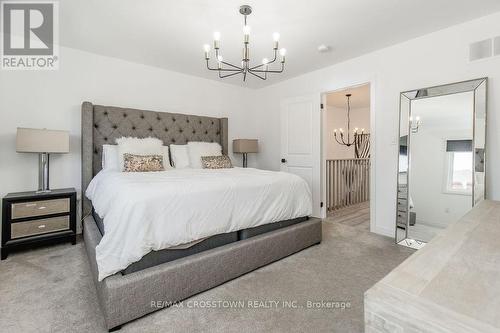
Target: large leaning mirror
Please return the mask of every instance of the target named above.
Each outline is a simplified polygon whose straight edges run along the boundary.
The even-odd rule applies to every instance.
[[[485,157],[487,78],[473,80],[403,92],[400,97],[399,156],[396,219],[396,243],[418,249],[433,238],[449,225],[460,218],[485,197]]]

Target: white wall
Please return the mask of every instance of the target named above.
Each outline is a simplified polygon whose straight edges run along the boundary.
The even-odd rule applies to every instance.
[[[499,133],[496,129],[500,128],[500,87],[496,81],[500,81],[500,57],[472,63],[468,63],[468,45],[472,42],[500,35],[500,12],[486,17],[459,25],[368,54],[327,68],[312,72],[257,91],[254,106],[259,118],[259,138],[262,150],[258,157],[259,166],[275,170],[279,169],[280,136],[279,131],[280,118],[279,103],[284,98],[317,93],[319,99],[321,93],[371,81],[371,108],[373,117],[372,122],[372,161],[375,157],[371,178],[377,187],[371,197],[372,231],[392,236],[394,235],[396,194],[399,92],[407,90],[486,76],[490,77],[488,99],[487,170],[487,197],[491,199],[500,199],[500,156],[500,140]]]
[[[342,108],[326,105],[325,112],[325,116],[323,120],[323,128],[324,130],[323,134],[326,159],[349,159],[355,157],[355,149],[354,145],[349,147],[337,143],[334,138],[332,130],[342,128],[346,133],[347,129],[347,113],[346,108]],[[370,111],[369,107],[364,107],[362,108],[352,108],[350,112],[351,130],[358,126],[360,131],[363,127],[365,129],[365,133],[369,133],[370,125]],[[351,133],[351,141],[353,140],[352,131]]]
[[[74,187],[80,190],[80,132],[81,120],[80,108],[83,101],[88,101],[99,104],[120,106],[161,111],[224,117],[229,117],[229,130],[230,150],[232,149],[231,140],[237,137],[256,138],[256,120],[244,102],[248,89],[147,66],[67,48],[60,48],[60,69],[56,71],[0,71],[0,197],[9,192],[32,190],[37,188],[37,154],[20,154],[15,152],[15,136],[17,127],[26,127],[70,130],[70,153],[66,155],[51,155],[51,188]],[[251,154],[249,164],[255,166],[255,155]],[[241,164],[241,155],[233,158],[236,164]]]

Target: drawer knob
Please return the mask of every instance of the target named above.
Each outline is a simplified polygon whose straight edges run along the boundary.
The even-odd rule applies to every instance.
[[[41,229],[45,228],[47,226],[44,224],[40,225],[39,224],[38,228]]]
[[[46,209],[46,207],[44,206],[42,206],[37,209],[41,210]]]

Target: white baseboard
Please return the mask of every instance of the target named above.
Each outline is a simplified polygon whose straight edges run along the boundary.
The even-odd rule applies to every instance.
[[[374,233],[393,238],[395,237],[395,231],[391,229],[380,227],[374,226],[374,228],[371,228],[370,231]]]

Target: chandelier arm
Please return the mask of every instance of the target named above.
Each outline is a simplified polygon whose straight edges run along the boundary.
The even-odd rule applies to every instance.
[[[282,62],[281,69],[279,70],[252,70],[253,72],[260,73],[282,73],[284,70],[284,65]]]
[[[337,142],[338,143],[342,145],[344,145],[344,143],[338,140],[337,136],[335,135],[334,137]]]
[[[277,54],[278,50],[277,49],[273,49],[274,51],[274,55],[273,60],[270,61],[269,64],[274,63],[277,59]]]
[[[261,65],[257,65],[249,68],[249,70],[255,70],[256,69],[264,66],[264,64],[259,64]]]
[[[243,70],[244,69],[240,67],[226,62],[224,61],[222,61],[222,64],[224,64],[239,70]]]
[[[232,74],[221,75],[220,71],[219,74],[219,78],[226,78],[232,76],[237,75],[243,72],[241,71],[237,71],[239,72],[230,73]]]
[[[224,69],[213,68],[207,67],[208,69],[212,71],[225,72],[242,72],[242,70],[230,69],[226,69],[222,68]]]
[[[339,142],[340,144],[348,146],[350,146],[355,142],[350,142],[349,138],[347,138],[347,141],[345,140],[343,135],[339,136],[341,137],[341,141],[343,142]]]
[[[274,57],[272,61],[267,62],[267,65],[269,65],[273,63],[277,60],[277,49],[274,49]],[[259,64],[261,65],[257,65],[248,69],[253,70],[264,66],[266,64]]]
[[[250,70],[248,72],[253,75],[261,79],[262,80],[266,80],[266,78],[264,77],[262,77],[259,75],[252,72],[254,71]]]
[[[213,71],[217,71],[234,72],[240,72],[243,70],[241,69],[228,69],[220,68],[222,69],[216,68],[211,68],[209,65],[209,60],[206,61],[207,65],[207,69]]]

